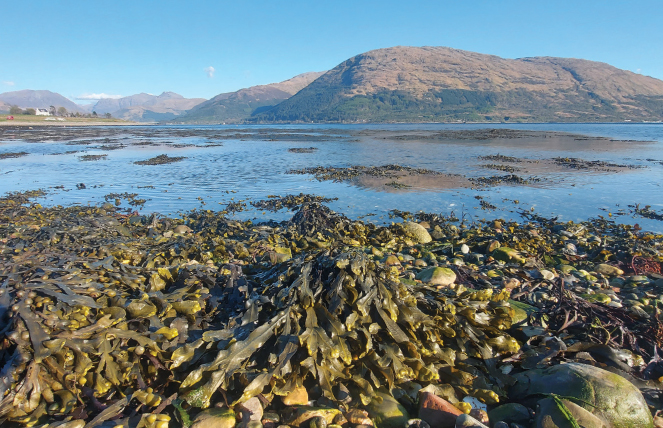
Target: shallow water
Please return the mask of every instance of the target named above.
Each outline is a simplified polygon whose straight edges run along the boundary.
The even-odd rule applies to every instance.
[[[543,216],[576,221],[611,214],[619,222],[639,224],[647,230],[663,232],[663,222],[620,214],[629,212],[629,205],[649,205],[658,212],[663,212],[663,124],[639,124],[421,125],[396,125],[226,126],[196,126],[106,128],[32,129],[0,128],[0,153],[27,152],[27,156],[0,160],[0,193],[46,188],[50,190],[44,204],[103,203],[105,194],[129,192],[148,200],[139,211],[169,214],[196,208],[219,210],[232,201],[263,199],[270,195],[307,193],[339,198],[329,206],[351,217],[373,214],[369,221],[389,221],[388,211],[392,209],[415,212],[421,210],[469,218],[520,218],[518,210],[532,211]],[[355,165],[375,166],[394,164],[426,169],[473,178],[508,174],[481,167],[488,163],[478,157],[495,154],[524,158],[530,162],[512,165],[527,170],[516,173],[525,177],[538,177],[542,181],[526,186],[501,186],[473,189],[454,184],[443,186],[419,176],[409,181],[410,188],[398,189],[376,184],[369,179],[346,182],[319,182],[309,175],[286,174],[287,170],[318,166],[345,167]],[[440,130],[467,131],[487,128],[561,132],[608,138],[604,139],[582,139],[555,134],[530,136],[526,134],[517,138],[477,138],[465,133],[458,138],[435,136]],[[598,160],[638,167],[615,170],[574,170],[553,165],[546,160],[557,157],[572,157],[590,161]],[[170,156],[187,156],[183,161],[167,165],[145,166],[133,163],[166,153]],[[251,210],[234,215],[241,218],[284,219],[292,215],[287,212],[272,213]],[[494,210],[481,210],[476,195],[498,208]],[[316,147],[314,153],[291,153],[288,148]],[[104,160],[82,161],[79,156],[106,154]],[[84,183],[86,188],[78,191],[78,183]]]

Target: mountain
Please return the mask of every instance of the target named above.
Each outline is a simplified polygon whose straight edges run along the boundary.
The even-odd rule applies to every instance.
[[[57,93],[45,90],[21,90],[17,91],[7,92],[0,94],[0,102],[10,105],[16,105],[22,108],[43,108],[47,109],[51,106],[55,106],[56,108],[63,107],[72,112],[84,112],[77,104]]]
[[[438,121],[592,121],[663,120],[663,81],[616,68],[607,64],[579,59],[544,57],[511,59],[442,47],[394,47],[370,51],[346,60],[276,107],[251,118],[250,122],[385,122],[402,121],[415,122]]]
[[[117,99],[103,99],[99,101],[94,105],[93,110],[100,114],[110,113],[115,117],[127,120],[136,121],[148,121],[146,122],[169,120],[174,118],[191,109],[197,105],[205,101],[205,99],[199,98],[187,99],[180,95],[173,92],[165,92],[158,96],[142,93]]]
[[[175,123],[233,123],[240,122],[254,115],[271,108],[277,104],[291,97],[323,74],[325,72],[310,72],[301,74],[282,82],[255,86],[228,93],[222,93],[194,108],[186,114],[174,120]]]

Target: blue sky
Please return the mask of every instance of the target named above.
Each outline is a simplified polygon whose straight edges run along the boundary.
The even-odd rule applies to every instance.
[[[303,72],[328,70],[348,58],[369,50],[399,45],[424,46],[445,46],[512,58],[532,56],[554,56],[583,58],[605,62],[621,68],[663,79],[663,1],[582,1],[390,1],[196,1],[142,0],[101,2],[93,1],[9,1],[0,6],[0,29],[3,41],[0,50],[0,92],[24,89],[46,89],[58,92],[80,103],[91,102],[78,99],[87,94],[129,95],[142,92],[158,94],[164,91],[175,91],[187,97],[209,98],[217,94],[253,85],[281,81]]]

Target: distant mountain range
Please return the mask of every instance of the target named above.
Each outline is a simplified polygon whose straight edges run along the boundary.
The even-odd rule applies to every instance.
[[[442,47],[395,47],[367,52],[348,59],[316,80],[292,97],[273,108],[252,117],[250,122],[372,122],[485,121],[585,121],[663,120],[663,81],[616,68],[607,64],[585,60],[545,57],[511,59]]]
[[[59,94],[46,90],[21,90],[17,91],[7,92],[0,94],[0,102],[9,106],[16,105],[22,108],[43,108],[47,109],[51,106],[60,107],[65,107],[68,111],[75,112],[84,112],[83,108],[70,100]],[[8,107],[3,109],[0,105],[0,111],[8,111]]]
[[[263,111],[269,110],[283,101],[288,99],[325,73],[323,72],[311,72],[301,74],[282,82],[265,85],[254,86],[233,92],[220,94],[211,99],[196,106],[186,114],[174,119],[172,123],[193,123],[197,124],[216,123],[238,123],[250,118]]]
[[[131,121],[148,122],[156,122],[170,120],[182,114],[206,100],[202,98],[195,98],[187,99],[180,95],[173,92],[165,92],[158,96],[142,93],[117,99],[103,99],[98,101],[91,109],[99,114],[111,113],[113,117]]]
[[[157,96],[143,93],[118,99],[103,99],[93,105],[79,106],[59,94],[48,91],[17,91],[0,94],[0,111],[7,111],[10,106],[47,108],[51,105],[64,107],[71,111],[95,111],[99,114],[111,113],[115,117],[134,121],[203,124],[234,123],[348,122],[538,122],[659,121],[663,120],[663,81],[616,68],[608,64],[579,59],[544,57],[511,59],[442,47],[395,47],[370,51],[348,59],[329,71],[304,73],[282,82],[256,86],[220,94],[209,100],[198,98],[188,99],[169,91]]]

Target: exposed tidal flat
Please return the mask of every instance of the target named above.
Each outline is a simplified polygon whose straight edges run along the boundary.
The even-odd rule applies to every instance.
[[[459,217],[519,219],[519,211],[531,210],[543,216],[576,221],[611,215],[624,223],[637,224],[649,230],[661,231],[661,223],[635,214],[636,204],[660,213],[663,209],[661,185],[663,181],[663,124],[583,124],[515,125],[405,125],[400,125],[296,126],[264,127],[259,126],[38,128],[11,127],[0,129],[0,192],[49,189],[43,204],[103,203],[107,194],[136,193],[145,203],[140,212],[174,213],[200,207],[222,209],[232,202],[266,199],[268,195],[312,194],[339,199],[329,207],[353,218],[370,215],[373,221],[388,222],[390,209],[432,212]],[[162,155],[180,160],[166,165],[141,165]],[[240,219],[266,217],[258,210],[234,214]],[[286,220],[289,214],[269,214],[269,219]],[[330,168],[325,178],[317,173]],[[86,188],[76,189],[82,182]]]
[[[660,223],[661,127],[654,125],[606,125],[597,129],[497,129],[405,125],[389,127],[163,128],[40,130],[14,129],[2,135],[0,169],[6,194],[0,201],[0,422],[1,426],[115,427],[299,427],[303,428],[504,426],[543,427],[652,427],[661,403],[663,330],[659,318],[663,287]]]

